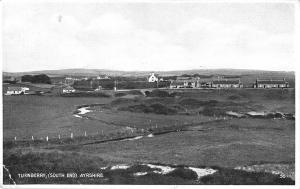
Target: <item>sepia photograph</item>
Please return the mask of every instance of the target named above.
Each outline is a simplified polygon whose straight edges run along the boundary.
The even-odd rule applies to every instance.
[[[296,10],[299,2],[291,0],[281,1],[234,1],[170,0],[118,1],[92,0],[88,1],[52,0],[30,1],[2,0],[2,28],[2,134],[2,187],[30,185],[34,186],[85,185],[109,186],[116,185],[189,185],[288,185],[295,188],[296,133],[295,114],[296,64],[295,60],[296,20]]]

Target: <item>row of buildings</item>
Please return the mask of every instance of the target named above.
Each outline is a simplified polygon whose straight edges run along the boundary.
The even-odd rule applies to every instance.
[[[189,77],[177,76],[176,79],[166,79],[163,77],[159,77],[159,75],[154,73],[151,73],[147,78],[148,83],[149,82],[158,82],[169,81],[170,83],[170,88],[238,88],[249,87],[249,85],[245,86],[241,81],[240,79],[228,79],[220,78],[220,77],[209,80],[205,79],[200,79],[200,77]],[[251,87],[254,88],[287,88],[289,87],[289,83],[283,78],[282,80],[262,79],[258,79],[253,83]],[[100,80],[111,80],[110,76],[104,75],[100,75],[95,78],[95,79]],[[67,77],[66,80],[73,80],[74,82],[74,78],[70,77]],[[86,78],[75,78],[75,81],[84,79],[88,79]],[[67,84],[71,84],[68,81]],[[70,90],[67,91],[71,91],[71,88]]]
[[[181,80],[177,80],[171,81],[170,88],[242,88],[244,87],[243,83],[239,80],[215,80],[208,82],[201,82],[201,80],[195,80],[193,79]],[[254,88],[289,88],[289,84],[285,79],[281,80],[260,80],[258,78],[252,86]]]
[[[184,77],[180,76],[175,78],[177,79],[175,80],[171,80],[170,87],[171,88],[243,88],[244,86],[240,79],[232,79],[228,80],[223,78],[218,78],[217,80],[207,81],[201,80],[200,77]],[[284,78],[281,80],[276,80],[268,79],[270,80],[262,79],[257,79],[254,84],[253,82],[252,88],[287,88],[289,87],[289,83]],[[151,73],[149,77],[148,78],[148,82],[156,82],[163,81],[163,78],[159,78],[157,74]]]

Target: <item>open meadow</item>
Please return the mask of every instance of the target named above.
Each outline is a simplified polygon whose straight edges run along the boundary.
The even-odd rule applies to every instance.
[[[48,183],[107,184],[294,184],[295,176],[295,89],[289,89],[204,89],[181,90],[155,90],[142,93],[138,91],[129,91],[119,92],[109,97],[76,97],[42,96],[3,96],[4,142],[4,182],[8,184]],[[73,179],[57,175],[31,179],[19,173],[48,173],[76,173],[79,177],[80,173],[99,173],[98,177],[81,177],[77,179]]]

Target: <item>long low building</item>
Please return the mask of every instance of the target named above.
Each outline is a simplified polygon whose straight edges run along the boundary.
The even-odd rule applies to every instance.
[[[286,81],[284,80],[286,79],[280,80],[260,80],[258,78],[254,84],[254,88],[287,88],[289,87],[289,83]]]
[[[243,86],[243,85],[240,80],[215,80],[217,81],[212,81],[211,83],[211,87],[214,88],[242,88]]]
[[[5,95],[15,95],[28,94],[29,88],[27,87],[22,87],[14,86],[10,86],[12,87],[8,87]]]

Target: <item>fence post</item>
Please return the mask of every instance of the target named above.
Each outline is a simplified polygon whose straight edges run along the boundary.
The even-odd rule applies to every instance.
[[[32,135],[31,139],[32,137],[32,141],[34,141],[34,137]]]
[[[46,140],[48,143],[48,136],[46,136]]]
[[[73,138],[73,133],[71,131],[71,136],[70,136],[72,140]]]
[[[60,135],[59,133],[58,138],[60,141]]]
[[[16,135],[14,138],[15,142],[17,139]]]
[[[87,135],[85,130],[84,136],[86,137]]]

